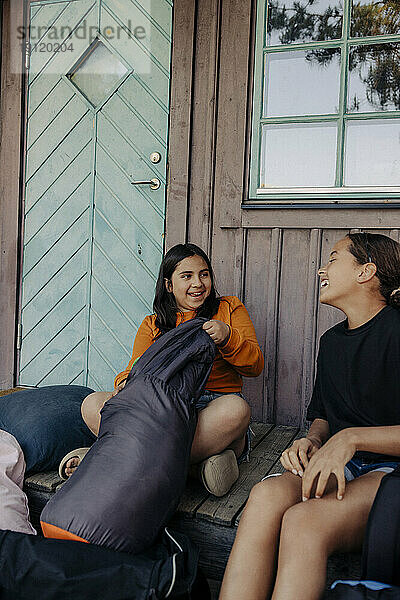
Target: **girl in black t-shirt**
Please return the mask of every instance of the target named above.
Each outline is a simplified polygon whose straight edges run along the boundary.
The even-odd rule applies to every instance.
[[[266,600],[318,600],[322,596],[325,585],[327,557],[335,551],[355,551],[360,549],[369,512],[381,479],[400,459],[400,245],[390,238],[378,234],[359,233],[348,235],[334,246],[327,264],[318,271],[320,278],[320,302],[342,309],[347,320],[326,332],[321,340],[316,382],[308,415],[313,421],[307,436],[298,440],[282,454],[281,462],[286,471],[282,476],[268,478],[254,487],[242,516],[221,589],[220,600]]]

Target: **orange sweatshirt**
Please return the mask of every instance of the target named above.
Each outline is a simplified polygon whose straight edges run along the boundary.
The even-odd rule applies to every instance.
[[[240,392],[242,388],[242,376],[258,376],[262,371],[264,364],[263,356],[257,340],[254,328],[246,309],[236,296],[223,296],[220,302],[219,308],[213,319],[222,321],[230,326],[230,336],[224,346],[219,346],[211,373],[206,385],[207,390],[223,393]],[[153,342],[158,330],[155,325],[155,315],[153,314],[145,317],[139,328],[135,338],[132,356],[125,370],[117,375],[114,382],[115,388],[127,378],[135,360],[142,355]],[[195,316],[195,311],[183,312],[177,312],[177,326]]]

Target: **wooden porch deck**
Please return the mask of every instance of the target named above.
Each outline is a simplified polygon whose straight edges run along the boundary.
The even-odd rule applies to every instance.
[[[187,533],[200,549],[200,564],[209,580],[220,583],[240,518],[251,488],[266,475],[284,472],[278,460],[283,450],[290,445],[295,438],[305,434],[294,427],[257,423],[252,423],[254,434],[250,461],[240,465],[240,477],[229,493],[221,498],[216,498],[207,493],[200,483],[190,479],[177,510],[170,524],[173,528]],[[25,481],[25,490],[28,496],[33,525],[38,526],[39,515],[44,505],[62,482],[56,472],[38,474],[28,477]],[[337,578],[358,578],[360,570],[359,555],[337,555],[329,559],[327,585]]]

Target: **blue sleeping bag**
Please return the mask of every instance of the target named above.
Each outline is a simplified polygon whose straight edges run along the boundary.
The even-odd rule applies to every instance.
[[[27,474],[37,472],[57,469],[60,461],[64,455],[75,448],[90,446],[96,439],[83,420],[81,414],[81,405],[84,398],[93,392],[89,387],[70,385],[58,385],[24,390],[0,397],[0,428],[13,435],[21,446],[25,458]]]
[[[124,388],[103,407],[98,441],[93,445],[74,474],[48,503],[41,514],[42,528],[45,536],[79,540],[133,553],[143,552],[152,545],[161,527],[165,525],[175,510],[185,486],[191,448],[196,425],[196,416],[193,400],[201,395],[212,367],[216,349],[213,341],[202,328],[205,319],[195,318],[166,333],[153,343],[132,368]]]

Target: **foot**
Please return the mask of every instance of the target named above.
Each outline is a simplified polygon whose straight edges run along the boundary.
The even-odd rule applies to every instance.
[[[66,462],[64,469],[64,474],[66,478],[69,478],[80,464],[81,460],[78,456],[74,456]]]
[[[207,491],[215,496],[220,497],[226,494],[237,480],[239,476],[239,470],[235,451],[228,449],[223,452],[212,456],[202,462],[200,466],[200,478]]]
[[[75,471],[85,456],[89,449],[90,448],[84,447],[86,448],[78,448],[68,453],[61,461],[59,467],[59,475],[62,479],[66,479],[70,477]]]

